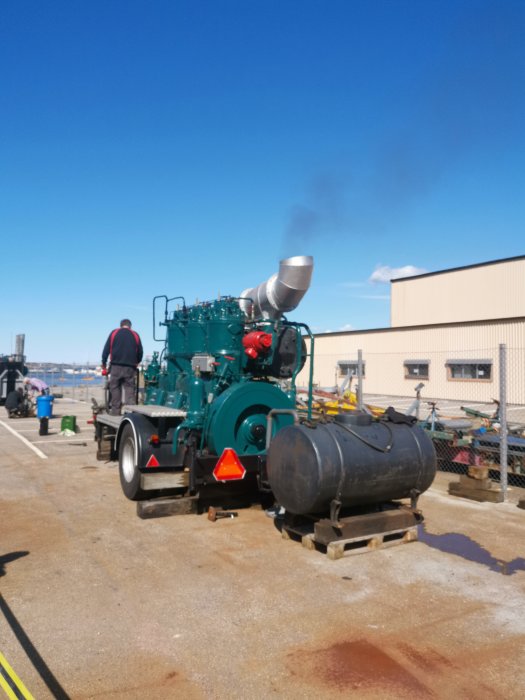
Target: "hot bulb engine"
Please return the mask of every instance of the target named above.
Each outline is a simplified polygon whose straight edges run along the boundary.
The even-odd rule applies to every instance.
[[[245,290],[237,297],[225,297],[188,306],[183,298],[156,297],[154,301],[154,334],[160,334],[158,326],[165,327],[164,350],[155,355],[145,371],[145,405],[139,413],[126,414],[123,423],[129,423],[128,436],[133,443],[128,449],[136,458],[136,469],[121,469],[121,482],[127,497],[137,500],[151,496],[141,486],[137,473],[172,468],[181,470],[180,484],[194,494],[206,485],[256,477],[260,489],[267,488],[265,467],[266,443],[283,427],[293,424],[295,419],[295,381],[306,360],[306,346],[302,334],[310,332],[304,324],[288,321],[283,315],[296,307],[308,289],[313,269],[313,259],[307,256],[297,256],[281,261],[278,273],[256,287]],[[160,304],[164,304],[163,318],[159,323],[155,320]],[[121,424],[119,444],[122,453],[123,428]]]
[[[366,506],[419,495],[431,485],[437,464],[431,440],[421,428],[406,421],[400,424],[362,414],[335,416],[334,420],[312,420],[311,406],[314,338],[306,325],[287,320],[285,314],[296,308],[310,285],[314,261],[306,255],[282,260],[277,273],[256,287],[244,290],[238,297],[225,297],[188,306],[182,297],[156,297],[154,301],[154,338],[164,343],[163,351],[155,354],[145,373],[145,404],[130,407],[119,424],[114,443],[118,455],[121,484],[126,497],[139,501],[165,493],[200,498],[207,491],[247,491],[251,486],[274,495],[287,512],[302,515]],[[302,421],[296,408],[296,379],[308,356],[304,335],[310,336],[309,414]],[[163,308],[160,323],[156,316],[162,304]]]

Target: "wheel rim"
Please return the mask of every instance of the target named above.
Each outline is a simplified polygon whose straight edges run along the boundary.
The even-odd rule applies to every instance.
[[[135,456],[134,443],[132,439],[128,438],[123,446],[121,456],[121,466],[123,475],[126,482],[130,483],[134,476],[136,467],[135,466]]]

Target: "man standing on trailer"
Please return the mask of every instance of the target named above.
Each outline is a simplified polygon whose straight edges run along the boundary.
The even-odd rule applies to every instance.
[[[132,325],[130,319],[122,319],[120,327],[110,332],[102,353],[102,375],[109,374],[109,386],[111,398],[110,415],[120,415],[122,403],[133,404],[136,390],[136,370],[143,357],[143,348],[139,335],[131,329]],[[110,362],[109,370],[107,368],[108,358]]]

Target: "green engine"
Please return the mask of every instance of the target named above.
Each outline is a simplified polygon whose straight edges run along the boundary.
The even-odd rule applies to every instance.
[[[261,454],[265,451],[268,413],[273,409],[295,409],[295,378],[306,360],[306,349],[301,330],[302,326],[282,319],[253,321],[246,318],[238,298],[224,297],[212,302],[206,302],[187,307],[184,303],[169,315],[167,309],[169,299],[165,299],[165,319],[160,323],[166,327],[165,348],[160,359],[155,355],[145,372],[146,391],[145,403],[165,406],[186,411],[185,420],[180,424],[178,434],[199,432],[199,448],[213,455],[221,455],[225,448],[232,448],[239,456]],[[273,421],[273,432],[293,422],[292,414],[277,413]]]
[[[307,326],[287,320],[284,314],[296,308],[309,286],[314,262],[309,256],[297,256],[281,261],[278,273],[255,288],[244,290],[239,297],[225,297],[188,306],[183,297],[156,296],[153,303],[154,339],[164,342],[162,353],[155,353],[145,372],[145,403],[123,417],[117,438],[122,486],[127,497],[137,501],[151,495],[152,473],[160,474],[154,483],[180,486],[180,491],[190,495],[199,494],[204,487],[255,477],[260,489],[264,490],[266,479],[266,450],[273,436],[280,430],[296,421],[296,378],[306,361],[305,331],[313,339]],[[156,321],[162,303],[162,320]],[[176,475],[170,482],[169,471]],[[164,327],[166,333],[159,333],[159,327]]]

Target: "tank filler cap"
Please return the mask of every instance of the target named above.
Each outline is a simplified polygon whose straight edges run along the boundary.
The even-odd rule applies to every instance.
[[[350,425],[369,426],[372,422],[372,416],[367,413],[361,411],[357,411],[352,413],[341,413],[336,415],[334,419],[336,423]]]

